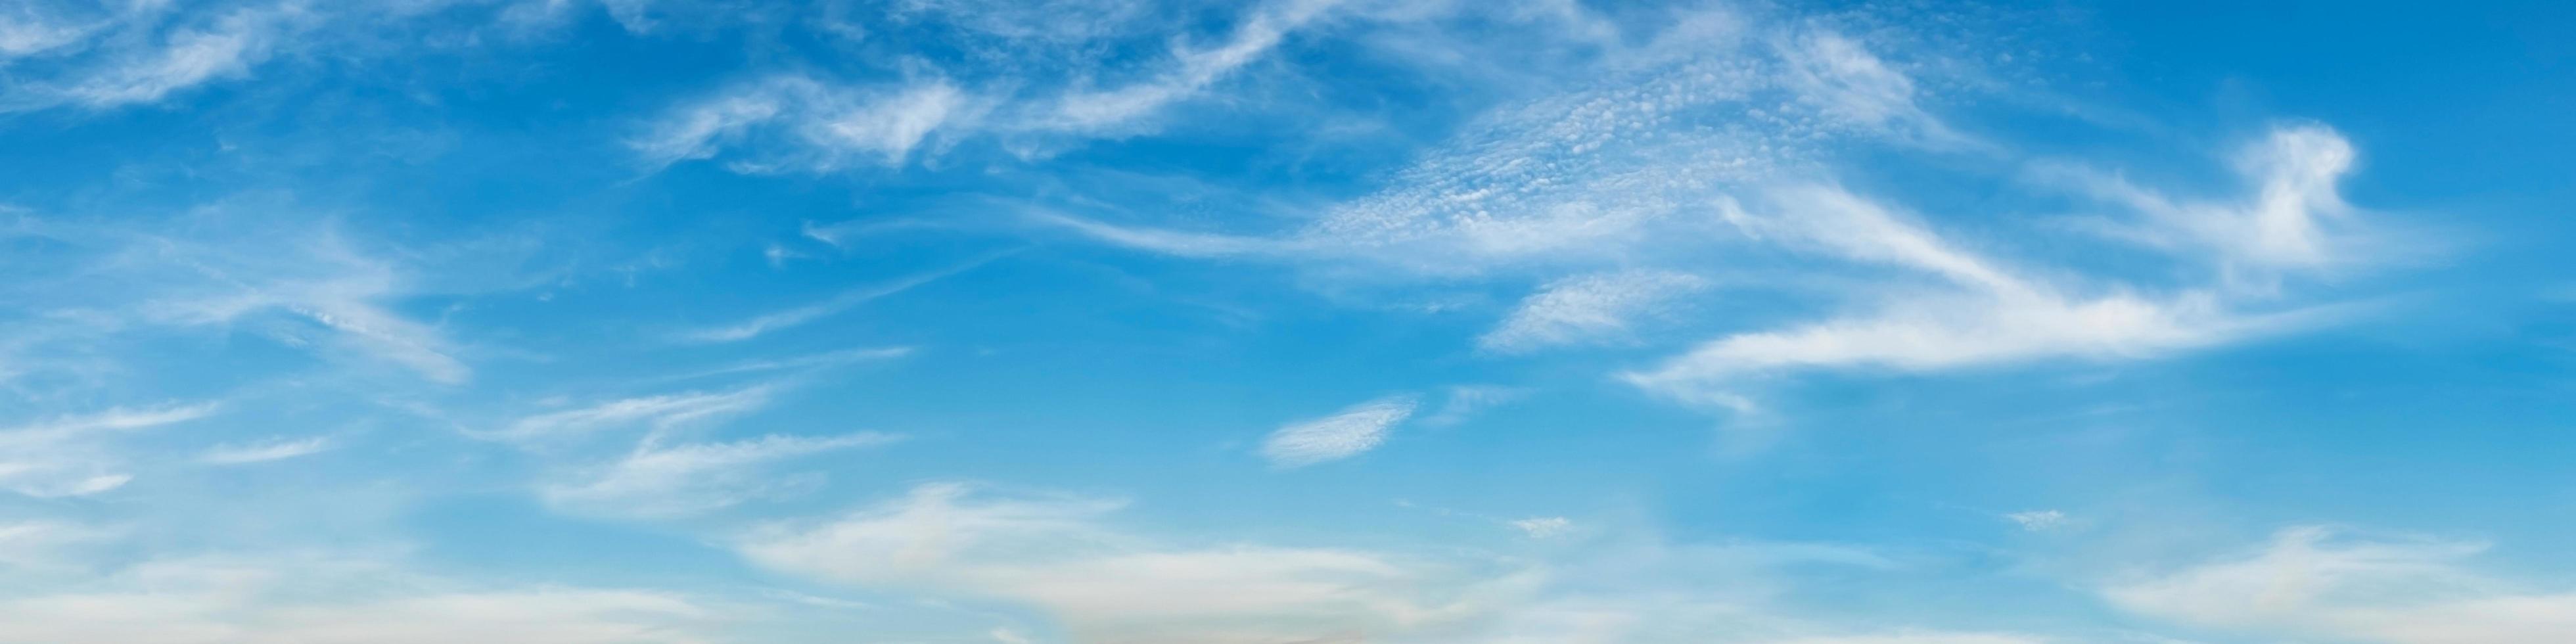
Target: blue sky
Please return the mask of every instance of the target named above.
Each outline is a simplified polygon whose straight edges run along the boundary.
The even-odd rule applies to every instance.
[[[2545,3],[1665,3],[1453,0],[704,2],[666,0],[16,1],[0,9],[0,642],[988,643],[2525,644],[2576,633],[2576,477],[2576,282],[2564,268],[2576,169],[2576,13]]]

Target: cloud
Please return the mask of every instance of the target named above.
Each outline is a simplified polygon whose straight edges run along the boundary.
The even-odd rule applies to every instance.
[[[2065,288],[2024,276],[2024,271],[1961,248],[1884,206],[1831,186],[1807,185],[1777,189],[1768,194],[1779,214],[1757,216],[1730,202],[1721,204],[1721,214],[1752,238],[1855,264],[1900,269],[1932,283],[1906,289],[1907,282],[1896,281],[1895,295],[1882,295],[1875,311],[1773,330],[1738,333],[1709,341],[1652,369],[1625,374],[1628,382],[1678,399],[1733,404],[1733,386],[1750,376],[1789,370],[1864,368],[1920,372],[2051,359],[2136,360],[2225,343],[2314,323],[2330,311],[2312,308],[2239,313],[2220,292],[2190,288],[2162,296],[2137,295],[2124,286],[2097,287],[2094,294],[2069,294]]]
[[[0,523],[0,568],[19,575],[85,572],[72,553],[110,541],[121,532],[114,529],[54,520],[30,520]]]
[[[1532,538],[1548,538],[1562,535],[1573,528],[1571,521],[1563,517],[1535,517],[1509,521],[1507,524]]]
[[[42,498],[88,496],[113,490],[131,481],[132,475],[121,471],[127,459],[111,446],[122,433],[193,421],[212,415],[219,409],[215,402],[140,408],[118,408],[82,415],[66,415],[0,431],[0,486],[23,495]]]
[[[0,596],[0,623],[10,624],[8,639],[33,642],[127,642],[139,644],[211,644],[248,641],[313,644],[366,641],[396,644],[425,644],[470,641],[498,644],[704,644],[716,612],[683,597],[646,591],[560,587],[486,587],[403,571],[379,562],[319,556],[209,556],[151,559],[51,591]]]
[[[1522,388],[1485,385],[1462,385],[1447,387],[1445,400],[1436,412],[1422,418],[1421,423],[1428,426],[1441,427],[1457,425],[1492,407],[1510,402],[1528,394],[1528,390]]]
[[[979,135],[1096,137],[1132,134],[1152,128],[1149,122],[1171,105],[1190,99],[1275,48],[1288,33],[1325,15],[1339,0],[1289,0],[1267,4],[1250,11],[1221,45],[1204,49],[1176,48],[1159,71],[1109,89],[1067,84],[1039,97],[1015,96],[1009,89],[1054,77],[1089,77],[1094,70],[1065,68],[1067,52],[1048,45],[1037,51],[994,51],[987,54],[1017,62],[984,83],[992,89],[967,89],[942,76],[896,83],[847,83],[800,73],[778,75],[747,83],[671,111],[629,145],[652,166],[717,157],[730,148],[749,151],[728,166],[742,172],[835,172],[865,160],[886,167],[902,167],[924,144],[943,144]],[[967,29],[1020,34],[1013,47],[1043,45],[1041,34],[1071,35],[1073,41],[1108,35],[1093,28],[1016,25],[1005,28],[990,16],[1018,11],[999,7],[966,8],[957,3],[919,2],[892,12],[898,22],[930,14],[955,19]],[[1026,14],[1037,24],[1066,23],[1068,13],[1130,14],[1134,8],[1103,9],[1058,1],[1049,5],[1066,11]]]
[[[755,385],[722,392],[687,392],[611,400],[584,407],[543,413],[522,417],[499,429],[470,433],[481,438],[524,443],[536,443],[575,439],[606,430],[640,426],[649,428],[657,434],[683,427],[756,411],[769,404],[774,388],[766,385]]]
[[[1685,11],[1657,36],[1633,47],[1614,47],[1562,79],[1519,92],[1538,98],[1499,106],[1465,123],[1445,140],[1390,174],[1377,191],[1327,207],[1319,216],[1289,230],[1225,231],[1184,230],[1049,213],[1036,219],[1107,244],[1180,256],[1246,258],[1289,263],[1380,279],[1398,276],[1449,278],[1526,272],[1559,276],[1628,268],[1643,258],[1697,257],[1721,230],[1708,225],[1707,204],[1733,190],[1777,182],[1784,175],[1812,173],[1823,152],[1835,143],[1859,140],[1920,140],[1924,132],[1949,131],[1918,104],[1929,94],[1855,41],[1815,26],[1767,24],[1720,9]]]
[[[1896,69],[1851,38],[1831,31],[1809,30],[1780,38],[1779,51],[1785,62],[1784,82],[1826,117],[1860,127],[1889,130],[1925,143],[1958,143],[1963,138],[1917,105],[1917,89],[1913,79]]]
[[[85,40],[101,27],[99,23],[43,13],[39,8],[31,5],[22,5],[7,14],[0,14],[0,64],[15,58],[39,55],[73,46]]]
[[[1174,52],[1171,68],[1151,79],[1111,89],[1072,91],[1054,99],[1052,107],[1023,127],[1049,131],[1088,133],[1115,132],[1134,127],[1173,103],[1187,99],[1277,47],[1288,33],[1324,15],[1341,0],[1283,0],[1262,5],[1241,22],[1222,45],[1208,49],[1182,49]]]
[[[2027,531],[2042,532],[2064,528],[2070,525],[2070,518],[2059,510],[2033,510],[2004,514],[2004,518]]]
[[[815,369],[866,362],[894,360],[913,354],[917,349],[906,346],[893,346],[844,349],[776,359],[756,359],[654,379],[657,382],[692,379],[735,374]]]
[[[200,454],[197,460],[202,463],[217,465],[238,465],[267,462],[307,456],[329,449],[331,440],[323,435],[298,439],[281,438],[245,445],[225,445],[211,448]]]
[[[93,109],[155,102],[172,93],[222,77],[239,75],[269,55],[282,16],[265,11],[245,9],[231,13],[202,28],[183,28],[165,35],[158,49],[135,52],[61,91],[75,102]]]
[[[772,435],[736,442],[669,445],[643,444],[613,463],[581,472],[569,480],[543,485],[538,492],[550,504],[584,513],[649,518],[685,515],[735,505],[750,499],[794,491],[816,482],[810,477],[781,477],[768,473],[766,466],[785,460],[835,451],[888,444],[901,439],[899,435],[865,432],[846,435],[818,437]]]
[[[2097,222],[2100,229],[2116,238],[2172,251],[2206,253],[2230,279],[2268,288],[2284,271],[2314,271],[2341,267],[2382,254],[2354,219],[2357,210],[2340,195],[2339,182],[2352,171],[2358,155],[2350,141],[2329,127],[2308,122],[2276,126],[2263,137],[2244,146],[2233,158],[2234,169],[2253,192],[2233,200],[2185,200],[2132,183],[2119,175],[2066,163],[2040,164],[2034,174],[2040,180],[2073,187],[2090,196],[2136,211],[2142,220]]]
[[[677,109],[652,125],[647,133],[628,142],[638,155],[655,166],[715,157],[727,147],[754,143],[771,148],[765,153],[738,160],[732,167],[747,171],[804,170],[816,172],[835,171],[860,162],[899,167],[912,158],[916,150],[950,130],[970,128],[986,107],[984,102],[944,79],[928,79],[897,85],[844,87],[803,75],[782,75],[744,85]]]
[[[840,313],[870,301],[904,292],[919,286],[974,269],[1001,257],[995,253],[949,267],[913,275],[888,282],[848,290],[820,302],[757,316],[737,323],[685,332],[679,337],[690,342],[715,343],[734,342],[751,339],[776,330],[798,326]]]
[[[1326,417],[1289,424],[1276,430],[1265,439],[1261,450],[1264,457],[1278,467],[1293,468],[1348,458],[1372,449],[1384,441],[1386,433],[1394,426],[1412,415],[1418,406],[1418,398],[1410,395],[1394,395],[1353,406]]]
[[[2105,585],[2101,592],[2115,607],[2198,626],[2277,636],[2310,637],[2384,644],[2517,644],[2558,640],[2576,629],[2576,591],[2528,589],[2466,567],[2462,560],[2483,550],[2483,544],[2449,541],[2372,541],[2348,538],[2324,526],[2283,529],[2265,546],[2248,556],[2216,560],[2167,571],[2137,575]]]
[[[1627,271],[1581,275],[1552,281],[1525,299],[1498,327],[1477,339],[1480,347],[1492,352],[1517,353],[1557,346],[1620,340],[1629,330],[1629,321],[1637,316],[1650,313],[1670,300],[1708,287],[1706,280],[1685,273],[1651,270]]]
[[[401,314],[398,306],[426,288],[419,276],[399,259],[427,254],[425,250],[368,248],[349,238],[331,221],[301,221],[271,213],[249,218],[246,205],[207,206],[148,226],[72,225],[28,218],[33,233],[68,249],[69,255],[30,269],[46,279],[29,281],[20,294],[25,306],[41,307],[43,325],[30,331],[54,336],[40,349],[70,353],[107,346],[126,335],[166,329],[249,327],[287,346],[307,349],[324,358],[390,364],[437,384],[464,384],[473,372],[441,329]],[[164,230],[192,230],[195,234],[169,235]]]
[[[927,484],[902,497],[823,522],[774,524],[747,534],[736,543],[753,563],[782,572],[869,586],[967,595],[1023,603],[1058,619],[1074,641],[1250,643],[1345,638],[1423,623],[1443,615],[1430,571],[1390,556],[1355,551],[1251,545],[1192,547],[1165,545],[1109,526],[1103,519],[1121,503],[1073,497],[994,498],[959,484]]]

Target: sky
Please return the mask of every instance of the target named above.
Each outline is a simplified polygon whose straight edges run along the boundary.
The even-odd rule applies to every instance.
[[[0,644],[119,643],[2114,644],[2528,644],[2576,631],[2576,293],[2565,255],[2576,234],[2576,11],[2555,3],[1602,2],[1589,0],[813,0],[0,0]]]

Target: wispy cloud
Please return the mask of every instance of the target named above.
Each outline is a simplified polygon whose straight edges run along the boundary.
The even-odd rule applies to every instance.
[[[2245,304],[2214,288],[2188,288],[2162,296],[2137,294],[2127,285],[2065,287],[2029,277],[2027,272],[1957,245],[1886,206],[1831,186],[1805,185],[1770,192],[1774,214],[1757,215],[1729,202],[1721,212],[1752,238],[1849,262],[1902,270],[1930,281],[1913,287],[1904,282],[1882,295],[1876,311],[1780,329],[1736,334],[1714,339],[1657,367],[1625,375],[1631,383],[1681,399],[1736,405],[1740,395],[1729,388],[1746,375],[1790,370],[1866,368],[1917,372],[2051,359],[2136,360],[2221,344],[2314,323],[2330,314],[2330,309],[2269,307],[2251,312],[2238,311]]]
[[[750,499],[793,492],[817,482],[812,476],[780,476],[767,471],[768,464],[828,452],[888,444],[903,438],[899,435],[864,432],[845,435],[820,437],[772,435],[735,442],[662,445],[646,442],[611,464],[587,469],[568,480],[542,486],[539,493],[549,503],[578,512],[647,518],[677,516],[730,506]]]
[[[473,641],[501,644],[694,644],[705,642],[716,611],[684,596],[651,591],[584,587],[487,586],[408,571],[380,561],[346,556],[213,556],[157,558],[111,569],[74,588],[0,597],[0,621],[10,624],[10,637],[27,640],[159,643],[249,641],[307,644],[360,641],[412,644]],[[156,616],[148,620],[130,619],[139,613]]]
[[[2409,644],[2516,644],[2554,640],[2576,630],[2576,590],[2530,590],[2467,566],[2464,560],[2486,548],[2481,543],[2431,540],[2375,541],[2345,537],[2333,529],[2313,526],[2285,529],[2249,556],[2220,559],[2172,570],[2146,573],[2107,584],[2101,591],[2116,607],[2204,627],[2266,635]]]
[[[1373,449],[1383,442],[1391,429],[1412,415],[1420,401],[1413,395],[1394,395],[1353,406],[1326,417],[1289,424],[1274,431],[1263,442],[1261,454],[1276,466],[1294,468],[1348,458]]]
[[[761,315],[733,324],[684,332],[679,336],[685,341],[703,343],[721,343],[747,340],[781,329],[799,326],[846,311],[873,300],[893,295],[979,267],[1001,257],[995,253],[945,268],[917,274],[878,284],[848,290],[820,302]]]
[[[1508,525],[1532,538],[1550,538],[1564,534],[1573,528],[1572,521],[1563,517],[1534,517],[1508,521]]]
[[[743,535],[737,546],[754,563],[783,572],[857,584],[904,587],[1020,602],[1058,617],[1076,640],[1136,642],[1247,642],[1308,641],[1429,621],[1442,615],[1440,586],[1427,569],[1393,557],[1360,551],[1244,545],[1193,547],[1166,545],[1112,526],[1106,519],[1121,503],[1076,497],[997,498],[964,485],[943,483],[917,486],[906,495],[823,522],[777,524]]]
[[[404,315],[400,306],[427,288],[403,260],[406,252],[373,247],[352,239],[334,222],[301,220],[271,213],[253,219],[244,203],[203,207],[150,228],[26,219],[38,234],[76,251],[69,259],[31,268],[34,277],[20,293],[25,306],[44,306],[53,350],[107,344],[154,330],[250,327],[280,342],[344,364],[387,363],[439,384],[461,384],[471,379],[472,369],[457,355],[461,349],[440,327]],[[198,225],[215,231],[192,235],[166,235],[159,231]]]
[[[1645,258],[1680,255],[1713,239],[1704,214],[1709,202],[1735,188],[1772,182],[1787,173],[1809,171],[1824,145],[1846,139],[1911,139],[1939,125],[1918,103],[1926,98],[1907,77],[1870,53],[1858,40],[1809,26],[1757,25],[1716,8],[1681,19],[1658,39],[1613,52],[1616,63],[1521,104],[1501,106],[1473,120],[1397,172],[1375,193],[1337,204],[1293,231],[1185,231],[1049,214],[1040,220],[1109,243],[1152,252],[1201,257],[1240,257],[1328,266],[1357,264],[1441,278],[1512,271],[1600,271]],[[1796,46],[1762,47],[1759,34],[1774,32]],[[1917,123],[1905,129],[1887,125],[1899,119]]]
[[[1057,98],[1045,112],[1020,127],[1056,131],[1108,133],[1130,129],[1173,103],[1189,98],[1277,47],[1287,34],[1327,14],[1340,0],[1280,0],[1261,5],[1249,14],[1223,43],[1213,48],[1177,50],[1168,70],[1147,80],[1111,89],[1073,91]]]
[[[228,14],[203,27],[184,28],[165,34],[158,48],[136,51],[61,91],[73,100],[92,109],[155,102],[175,91],[199,85],[219,77],[239,75],[271,54],[281,21],[288,17],[282,12],[247,9]]]
[[[325,436],[315,436],[297,439],[278,438],[254,443],[216,446],[198,455],[198,462],[215,465],[238,465],[268,462],[301,457],[319,453],[332,447],[330,438]]]
[[[2276,287],[2280,272],[2349,268],[2355,261],[2386,260],[2396,250],[2377,243],[2339,191],[2339,182],[2352,171],[2358,155],[2353,145],[2339,133],[2321,124],[2299,123],[2275,127],[2265,136],[2242,147],[2231,161],[2252,194],[2229,199],[2188,200],[2131,182],[2117,174],[2065,162],[2039,164],[2034,173],[2040,180],[2071,186],[2091,196],[2130,209],[2143,217],[2136,221],[2103,220],[2092,223],[2115,239],[2137,242],[2176,253],[2205,253],[2232,284],[2265,289]]]
[[[118,488],[133,480],[133,474],[121,471],[129,460],[112,446],[118,435],[133,431],[193,421],[215,414],[220,407],[214,402],[141,408],[118,408],[87,414],[62,416],[0,431],[0,485],[23,495],[44,498],[94,495]]]
[[[704,423],[761,409],[770,402],[775,387],[768,385],[755,385],[726,391],[677,393],[610,400],[588,406],[525,416],[496,429],[468,433],[484,438],[524,443],[539,443],[580,438],[606,430],[633,427],[648,427],[657,434],[699,423]]]
[[[1004,49],[984,53],[1010,62],[971,88],[937,74],[896,83],[838,81],[805,72],[779,75],[741,84],[670,112],[630,145],[648,164],[658,167],[681,161],[715,158],[730,150],[741,152],[727,166],[740,172],[834,172],[863,161],[896,168],[915,158],[914,150],[980,136],[1062,138],[1113,137],[1150,131],[1169,107],[1192,99],[1275,49],[1289,33],[1329,16],[1340,0],[1279,0],[1254,6],[1218,45],[1202,48],[1175,45],[1168,58],[1154,59],[1145,72],[1103,88],[1089,82],[1099,70],[1067,67],[1067,63],[1097,61],[1049,43],[1053,35],[1070,44],[1108,36],[1112,30],[1098,24],[1000,27],[996,15],[1025,15],[1040,24],[1068,22],[1067,15],[1135,13],[1135,8],[1106,9],[1075,2],[1048,3],[1055,11],[1027,14],[1015,9],[936,2],[915,3],[894,13],[897,19],[925,13],[974,18],[957,23],[973,29],[1019,36]]]
[[[843,87],[801,75],[785,75],[750,83],[673,111],[629,144],[641,157],[655,166],[713,157],[727,147],[754,138],[772,152],[736,161],[733,168],[748,171],[798,170],[828,172],[861,162],[900,167],[925,143],[934,143],[949,130],[971,127],[988,105],[945,79],[927,79],[903,85]]]
[[[1625,340],[1631,318],[1652,313],[1671,300],[1706,288],[1709,282],[1694,275],[1668,271],[1636,270],[1575,276],[1548,283],[1527,298],[1493,330],[1477,339],[1480,347],[1490,351],[1509,353],[1525,352],[1555,346]]]
[[[2062,529],[2072,525],[2072,519],[2062,511],[2052,510],[2034,510],[2006,513],[2003,518],[2027,531],[2036,532],[2044,532]]]
[[[1508,403],[1529,394],[1529,390],[1524,388],[1489,385],[1460,385],[1447,387],[1445,399],[1435,412],[1422,418],[1422,424],[1435,427],[1442,427],[1460,424],[1496,406]]]
[[[650,382],[676,381],[738,374],[815,369],[860,363],[894,360],[909,356],[916,352],[914,347],[895,346],[843,349],[784,358],[751,360],[654,379]]]

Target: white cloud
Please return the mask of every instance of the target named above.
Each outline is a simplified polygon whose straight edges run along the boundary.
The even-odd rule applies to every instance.
[[[119,535],[120,530],[51,520],[33,520],[0,523],[0,568],[21,575],[61,572],[81,573],[80,559],[69,556],[71,552],[106,542]]]
[[[197,460],[202,463],[217,465],[239,465],[274,461],[300,457],[318,453],[330,448],[331,440],[323,435],[297,439],[278,438],[251,444],[217,446],[209,449],[199,455]]]
[[[1917,90],[1913,79],[1896,69],[1851,38],[1828,31],[1809,31],[1782,38],[1781,55],[1787,64],[1783,81],[1828,117],[1862,127],[1891,130],[1926,143],[1956,143],[1961,138],[1916,104]]]
[[[38,55],[72,46],[85,40],[102,26],[98,23],[42,14],[35,6],[21,6],[9,13],[0,13],[0,63],[6,63],[13,58]]]
[[[1509,521],[1508,524],[1531,538],[1548,538],[1563,535],[1573,528],[1572,521],[1563,517],[1535,517]]]
[[[1655,270],[1632,270],[1574,276],[1549,283],[1527,298],[1493,330],[1480,337],[1477,343],[1487,350],[1509,353],[1525,352],[1548,347],[1626,339],[1631,318],[1650,313],[1675,298],[1705,289],[1708,281],[1689,274]]]
[[[1263,442],[1262,454],[1276,466],[1292,468],[1348,458],[1372,449],[1384,441],[1388,430],[1413,414],[1418,405],[1418,398],[1410,395],[1395,395],[1356,405],[1326,417],[1289,424],[1276,430]]]
[[[2385,644],[2519,644],[2555,641],[2576,630],[2576,590],[2534,590],[2467,568],[2462,560],[2485,549],[2482,544],[2440,541],[2369,541],[2344,538],[2328,527],[2301,527],[2280,531],[2268,545],[2249,556],[2219,560],[2117,581],[2101,589],[2105,597],[2122,609],[2200,626],[2280,636],[2307,637]]]
[[[628,142],[639,155],[656,164],[707,158],[717,154],[723,141],[739,136],[744,130],[778,117],[782,110],[782,101],[775,91],[746,91],[739,94],[718,97],[677,110],[656,123],[651,132]]]
[[[770,386],[756,385],[723,392],[689,392],[612,400],[585,407],[549,412],[523,417],[500,429],[472,433],[479,437],[516,442],[541,442],[573,439],[612,429],[640,426],[649,427],[657,434],[678,428],[751,412],[767,405],[773,392]]]
[[[2032,510],[2004,514],[2002,517],[2027,531],[2042,532],[2060,529],[2070,525],[2070,518],[2060,510]]]
[[[279,205],[227,203],[195,208],[173,218],[18,218],[18,233],[43,239],[63,252],[24,267],[27,278],[15,284],[11,295],[24,312],[0,348],[11,364],[0,375],[55,370],[113,375],[123,366],[115,348],[139,335],[174,330],[247,331],[330,361],[356,366],[390,365],[437,384],[463,384],[473,375],[443,328],[408,317],[400,307],[427,292],[466,293],[480,285],[443,284],[410,268],[409,260],[446,254],[461,264],[496,258],[438,248],[376,248],[351,240],[336,222],[281,214]]]
[[[1757,47],[1763,36],[1792,28],[1756,24],[1717,8],[1687,12],[1646,44],[1605,53],[1608,62],[1593,60],[1563,86],[1530,88],[1540,99],[1500,107],[1478,117],[1395,173],[1374,193],[1328,207],[1321,216],[1287,231],[1188,231],[1046,214],[1036,218],[1105,243],[1181,256],[1250,258],[1334,267],[1393,268],[1401,275],[1449,277],[1532,271],[1555,274],[1625,268],[1644,258],[1700,256],[1716,232],[1704,215],[1707,203],[1734,189],[1777,181],[1784,174],[1810,172],[1823,147],[1849,138],[1921,140],[1926,132],[1949,131],[1915,103],[1924,94],[1904,75],[1842,36],[1807,27],[1774,38],[1797,46]],[[1360,270],[1350,274],[1384,278],[1384,270]]]
[[[993,499],[953,483],[915,487],[907,496],[821,523],[771,525],[743,537],[738,546],[751,561],[778,571],[859,584],[1005,599],[1038,608],[1061,622],[1073,640],[1151,643],[1251,643],[1343,638],[1428,622],[1446,614],[1431,598],[1440,584],[1428,571],[1395,558],[1358,551],[1245,545],[1176,548],[1106,526],[1102,518],[1122,504],[1083,498]]]
[[[2045,644],[2054,640],[2018,634],[1970,633],[1919,633],[1801,637],[1768,641],[1763,644]]]
[[[931,79],[890,86],[839,86],[807,76],[782,75],[734,88],[669,113],[628,145],[654,166],[715,157],[730,145],[755,144],[774,148],[734,162],[735,169],[754,171],[793,169],[826,172],[842,169],[859,160],[893,167],[905,164],[919,148],[952,129],[971,128],[988,105],[945,79]]]
[[[214,240],[149,236],[128,240],[106,263],[158,288],[134,305],[144,320],[158,324],[192,326],[231,325],[263,313],[287,313],[328,330],[320,345],[404,367],[434,382],[459,385],[471,378],[471,369],[454,355],[452,344],[437,327],[400,315],[391,304],[411,295],[418,286],[406,269],[387,257],[398,253],[370,254],[327,225],[318,231],[269,231],[287,238],[263,237],[258,230],[238,230],[245,238]],[[222,219],[232,216],[220,208],[200,215]],[[304,339],[290,335],[280,339],[296,344]]]
[[[93,109],[156,102],[172,92],[202,84],[213,79],[241,74],[270,54],[279,16],[256,10],[243,10],[227,15],[206,28],[184,28],[167,34],[158,48],[136,52],[64,90],[72,99]]]
[[[1521,388],[1487,385],[1461,385],[1448,387],[1445,400],[1437,411],[1423,418],[1421,424],[1437,427],[1457,425],[1492,407],[1506,403],[1526,395],[1529,391]]]
[[[954,266],[900,278],[892,281],[848,290],[822,301],[758,316],[732,324],[689,331],[679,335],[684,341],[705,343],[735,342],[751,339],[780,329],[796,327],[843,312],[873,300],[901,293],[920,286],[976,268],[997,259],[1000,255],[986,255]]]
[[[1245,18],[1223,45],[1211,49],[1175,51],[1173,67],[1156,78],[1108,90],[1070,92],[1056,99],[1051,109],[1029,126],[1042,130],[1092,133],[1120,131],[1150,117],[1172,103],[1187,99],[1275,48],[1288,33],[1324,15],[1341,0],[1284,0],[1264,5]]]
[[[0,485],[23,495],[43,498],[92,495],[113,490],[133,480],[131,474],[118,471],[127,461],[111,444],[122,433],[197,420],[214,414],[218,408],[215,402],[134,409],[117,408],[91,414],[64,416],[0,431]]]
[[[1851,368],[1927,371],[2052,359],[2134,360],[2220,344],[2313,322],[2327,313],[2317,308],[2242,314],[2217,292],[2194,288],[2159,297],[2137,295],[2122,287],[2099,288],[2096,295],[2068,295],[2061,287],[2025,277],[2022,272],[1959,247],[1885,207],[1833,187],[1801,186],[1775,190],[1769,195],[1780,213],[1759,217],[1730,202],[1721,204],[1721,213],[1751,237],[1855,263],[1902,269],[1936,281],[1930,286],[1897,289],[1896,295],[1880,295],[1879,310],[1780,329],[1728,335],[1705,343],[1654,368],[1625,375],[1631,383],[1681,399],[1721,403],[1738,399],[1732,388],[1747,376],[1792,369]]]
[[[376,562],[326,557],[205,557],[153,559],[78,583],[39,593],[0,595],[0,623],[8,623],[7,639],[31,642],[113,642],[143,644],[212,644],[251,641],[299,644],[366,642],[426,644],[468,641],[498,644],[703,644],[710,641],[703,626],[716,620],[716,613],[682,597],[645,591],[559,587],[485,587],[401,571]]]
[[[542,485],[540,495],[551,504],[585,513],[651,518],[683,515],[734,505],[750,499],[793,491],[810,481],[804,478],[775,476],[767,472],[768,465],[785,460],[839,450],[881,445],[900,440],[901,436],[871,432],[821,437],[773,435],[735,442],[668,445],[642,444],[615,462],[579,473],[570,480]]]
[[[2338,182],[2352,170],[2358,154],[2350,142],[2331,128],[2317,124],[2293,124],[2273,128],[2266,136],[2243,147],[2234,159],[2235,169],[2253,192],[2236,200],[2183,200],[2130,182],[2118,175],[2067,164],[2042,165],[2037,175],[2044,180],[2062,180],[2093,196],[2138,211],[2145,219],[2131,223],[2104,223],[2105,229],[2117,237],[2179,252],[2206,250],[2231,279],[2266,287],[2279,271],[2331,269],[2379,254],[2353,219],[2356,210],[2339,193]]]
[[[751,360],[654,379],[658,382],[693,379],[714,376],[787,370],[813,369],[859,363],[893,360],[909,356],[916,351],[912,346],[856,348],[828,351],[786,358]]]

